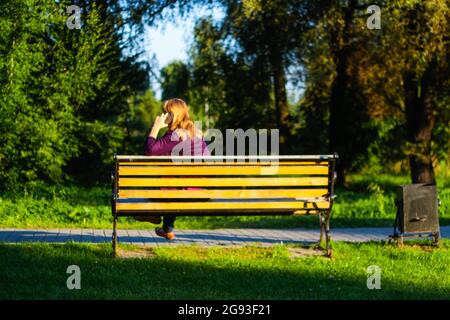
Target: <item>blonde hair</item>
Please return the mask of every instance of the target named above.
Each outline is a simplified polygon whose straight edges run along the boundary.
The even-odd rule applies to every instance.
[[[190,119],[188,106],[182,99],[174,98],[165,101],[163,107],[165,113],[171,112],[173,116],[173,120],[168,127],[170,130],[175,131],[182,140],[186,140],[188,135],[191,140],[195,136],[202,137],[201,131],[196,128],[192,120]]]

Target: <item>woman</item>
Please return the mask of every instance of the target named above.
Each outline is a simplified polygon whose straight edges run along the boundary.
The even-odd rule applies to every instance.
[[[175,98],[165,101],[163,108],[164,113],[156,118],[145,145],[145,155],[160,156],[168,156],[172,155],[172,151],[179,143],[183,143],[183,147],[188,145],[191,155],[210,155],[200,130],[196,129],[192,120],[190,120],[188,106],[183,100]],[[175,215],[164,216],[162,228],[158,226],[155,230],[156,234],[167,239],[172,240],[176,237],[173,231],[174,227]],[[161,224],[161,217],[157,216],[138,218],[141,221],[148,221],[155,224]],[[157,138],[159,130],[168,126],[168,130],[164,136],[158,139]],[[186,188],[189,189],[197,189],[195,188]]]

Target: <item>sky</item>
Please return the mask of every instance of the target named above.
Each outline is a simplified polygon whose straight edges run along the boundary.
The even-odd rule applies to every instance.
[[[196,19],[200,17],[212,13],[213,19],[219,19],[224,16],[220,9],[214,9],[210,12],[205,9],[196,9],[186,17],[167,21],[151,27],[146,27],[145,32],[144,45],[147,59],[156,58],[157,66],[154,70],[159,70],[174,60],[180,60],[186,63],[188,59],[188,54],[189,46],[193,39],[193,32]],[[152,86],[155,91],[157,99],[161,97],[161,92],[159,85],[156,81],[152,81]]]
[[[153,27],[147,27],[146,30],[145,40],[144,40],[146,52],[146,56],[150,58],[155,57],[151,60],[157,62],[157,66],[156,68],[152,62],[152,66],[154,70],[159,70],[169,63],[174,60],[180,60],[187,63],[188,55],[187,57],[188,44],[192,35],[193,23],[184,22],[183,24],[177,25],[173,23],[168,23],[165,27],[161,26],[157,28]],[[160,99],[161,95],[161,91],[157,82],[152,78],[152,86],[155,91],[157,98]]]
[[[187,56],[188,44],[192,38],[193,21],[184,21],[183,23],[177,24],[170,22],[165,27],[161,26],[157,28],[146,27],[145,46],[148,53],[155,54],[160,67],[162,67],[174,60],[181,60],[185,62],[187,61]]]

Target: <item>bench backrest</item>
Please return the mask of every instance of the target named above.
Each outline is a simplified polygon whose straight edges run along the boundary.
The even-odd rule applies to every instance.
[[[241,215],[250,214],[309,214],[330,209],[333,196],[333,188],[335,177],[335,163],[338,155],[320,155],[316,156],[248,156],[222,157],[218,156],[202,157],[121,156],[116,156],[113,184],[113,211],[119,215],[134,215],[142,213],[158,213],[186,215],[233,214]]]

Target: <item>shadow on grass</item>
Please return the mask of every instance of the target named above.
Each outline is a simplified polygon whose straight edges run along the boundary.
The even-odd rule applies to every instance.
[[[338,251],[334,260],[318,257],[296,260],[291,260],[283,255],[277,256],[277,250],[262,250],[240,259],[233,257],[233,252],[224,252],[223,256],[209,256],[205,250],[194,253],[188,259],[181,253],[174,255],[164,252],[151,259],[115,259],[110,257],[111,251],[105,245],[0,245],[0,272],[2,276],[2,288],[0,298],[5,299],[208,299],[436,299],[449,298],[448,293],[436,288],[417,285],[413,288],[410,281],[402,281],[395,278],[383,279],[383,290],[367,290],[366,283],[365,264],[357,262],[349,268],[346,255],[341,255]],[[66,270],[69,265],[78,265],[81,270],[81,290],[67,290],[66,285],[67,275]]]

